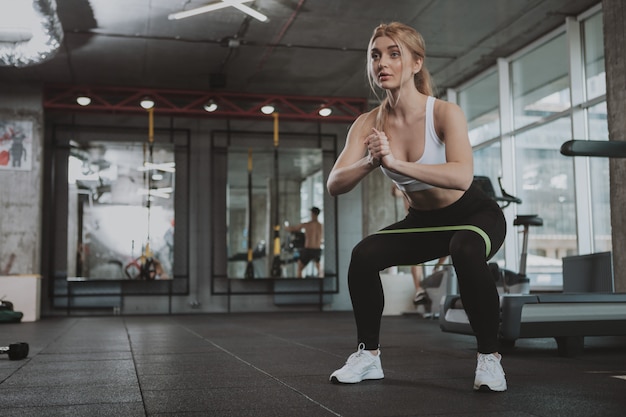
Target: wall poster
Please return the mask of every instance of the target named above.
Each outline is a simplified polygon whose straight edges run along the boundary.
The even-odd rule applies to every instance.
[[[26,120],[0,120],[0,170],[13,170],[30,171],[32,168],[33,128],[33,122]]]

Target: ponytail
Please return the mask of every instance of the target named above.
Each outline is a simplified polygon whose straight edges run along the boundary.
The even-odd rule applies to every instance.
[[[420,93],[430,96],[434,95],[433,91],[433,87],[432,83],[431,76],[424,64],[421,69],[414,77],[414,82],[417,89]]]

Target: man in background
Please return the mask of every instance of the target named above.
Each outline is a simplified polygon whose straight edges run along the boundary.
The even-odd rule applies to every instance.
[[[305,237],[304,247],[299,252],[297,276],[298,278],[302,278],[302,273],[307,264],[311,261],[314,262],[318,277],[323,277],[323,272],[320,266],[321,252],[322,254],[321,245],[323,238],[323,229],[322,224],[317,220],[321,210],[317,207],[311,207],[311,220],[307,222],[298,224],[293,226],[287,226],[286,230],[290,232],[303,232]]]

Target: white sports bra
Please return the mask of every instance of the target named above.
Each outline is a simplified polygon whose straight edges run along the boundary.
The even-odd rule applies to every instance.
[[[435,97],[428,96],[426,106],[425,131],[425,142],[423,156],[414,163],[425,164],[441,164],[446,162],[445,147],[444,143],[440,140],[436,132],[434,124],[434,109]],[[434,187],[430,185],[419,181],[413,178],[388,170],[381,166],[382,172],[396,184],[397,188],[403,191],[409,192],[426,190]]]

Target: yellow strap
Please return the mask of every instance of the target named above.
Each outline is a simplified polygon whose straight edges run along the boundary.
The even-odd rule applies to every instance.
[[[393,229],[381,230],[375,233],[378,234],[384,234],[407,233],[433,232],[444,231],[451,231],[466,230],[473,231],[477,233],[482,237],[485,242],[486,248],[486,256],[488,257],[490,253],[491,249],[491,242],[489,236],[483,230],[476,226],[472,225],[459,225],[457,226],[449,226],[429,227],[421,228],[399,229]]]

